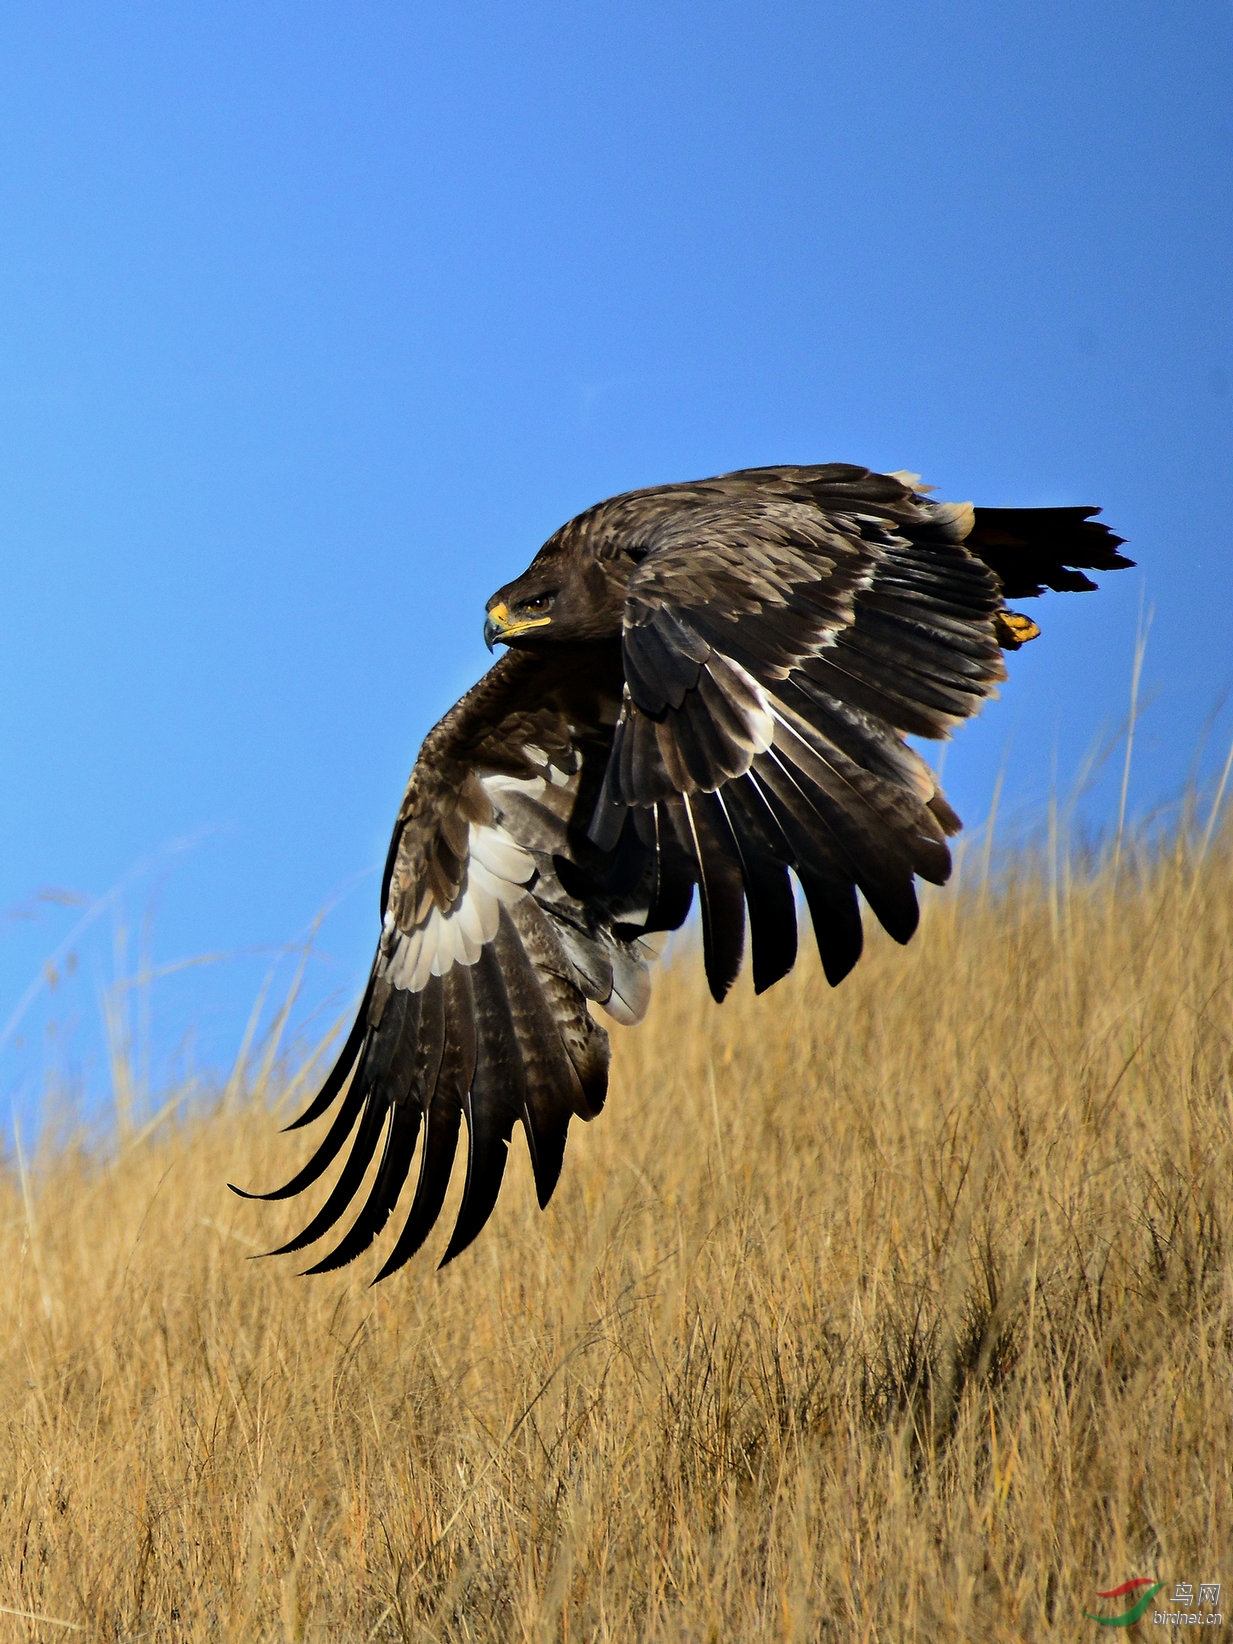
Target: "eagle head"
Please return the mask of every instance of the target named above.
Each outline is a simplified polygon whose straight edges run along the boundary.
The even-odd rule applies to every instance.
[[[497,641],[519,647],[587,643],[614,638],[620,635],[625,591],[624,585],[633,564],[609,565],[554,541],[546,544],[523,575],[501,588],[487,602],[483,634],[490,651]]]
[[[496,642],[510,643],[518,636],[549,626],[553,620],[552,611],[557,599],[557,590],[547,590],[518,598],[513,604],[508,597],[495,596],[487,608],[483,631],[485,643],[491,652]]]

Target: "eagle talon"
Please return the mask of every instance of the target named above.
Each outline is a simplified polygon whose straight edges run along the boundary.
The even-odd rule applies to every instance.
[[[995,633],[999,646],[1006,650],[1016,650],[1040,635],[1040,628],[1032,619],[1020,613],[1004,609],[997,612],[995,616]]]

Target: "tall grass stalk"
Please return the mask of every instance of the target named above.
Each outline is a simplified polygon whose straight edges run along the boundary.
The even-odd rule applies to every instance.
[[[1149,609],[1145,616],[1142,587],[1132,668],[1129,711],[1127,723],[1113,858],[1113,875],[1116,880],[1121,859],[1126,822],[1128,799],[1136,730],[1140,712],[1140,690],[1142,671],[1153,614]]]

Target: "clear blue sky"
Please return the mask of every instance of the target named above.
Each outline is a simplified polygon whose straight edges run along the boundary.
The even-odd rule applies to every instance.
[[[1230,524],[1231,7],[1066,0],[1034,3],[657,4],[112,3],[13,0],[0,15],[0,511],[4,624],[0,663],[0,1027],[95,898],[127,886],[69,945],[77,973],[35,993],[0,1054],[1,1095],[27,1100],[50,1068],[94,1086],[103,1077],[99,1005],[121,900],[134,947],[144,918],[155,965],[210,953],[232,957],[159,980],[149,993],[155,1073],[228,1064],[270,957],[338,896],[307,977],[307,1005],[353,998],[374,941],[379,862],[422,733],[488,662],[479,637],[484,600],[564,518],[606,493],[753,464],[841,459],[920,471],[946,496],[995,503],[1100,503],[1141,564],[1095,595],[1050,601],[1001,701],[948,750],[945,781],[962,814],[979,824],[1009,744],[1006,806],[1027,817],[1125,714],[1139,598],[1154,610],[1132,797],[1137,812],[1176,796],[1233,667]],[[1117,777],[1108,770],[1085,802],[1096,824],[1117,807]],[[1219,716],[1204,770],[1220,765],[1233,714]],[[48,886],[86,901],[31,900]]]

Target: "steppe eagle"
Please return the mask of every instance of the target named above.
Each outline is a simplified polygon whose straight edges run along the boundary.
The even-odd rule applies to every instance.
[[[1083,572],[1128,567],[1116,537],[1085,508],[995,509],[930,500],[915,475],[832,465],[756,469],[614,496],[566,523],[488,603],[484,635],[509,649],[426,736],[398,813],[381,889],[382,933],[358,1015],[333,1069],[293,1130],[339,1108],[314,1157],[280,1189],[251,1197],[281,1200],[311,1187],[346,1148],[342,1170],[319,1212],[277,1254],[299,1250],[326,1234],[348,1210],[380,1149],[370,1188],[344,1237],[309,1273],[334,1270],[367,1249],[395,1209],[419,1143],[418,1179],[403,1228],[378,1277],[394,1272],[419,1248],[440,1215],[464,1119],[469,1144],[462,1202],[443,1264],[474,1240],[496,1203],[514,1125],[523,1125],[541,1207],[558,1181],[570,1118],[592,1119],[604,1104],[610,1043],[589,1007],[631,1024],[646,1012],[656,936],[682,926],[698,889],[706,979],[720,1001],[740,971],[748,922],[753,986],[761,993],[791,970],[797,953],[797,883],[805,899],[826,978],[838,984],[862,952],[861,897],[894,940],[906,943],[919,921],[913,877],[944,883],[958,819],[906,735],[937,739],[978,710],[1005,674],[1002,655],[1038,632],[1005,601],[1096,586]]]

